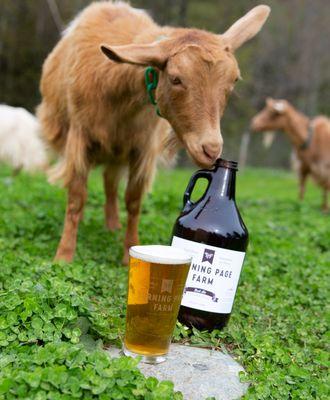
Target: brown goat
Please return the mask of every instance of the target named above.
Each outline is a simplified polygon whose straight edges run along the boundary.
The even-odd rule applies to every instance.
[[[291,142],[294,147],[300,163],[298,170],[300,185],[300,199],[303,199],[305,191],[305,185],[307,176],[311,174],[314,179],[324,190],[324,195],[322,207],[324,211],[328,211],[328,192],[330,189],[330,119],[324,116],[320,116],[310,119],[297,110],[286,100],[275,100],[268,98],[264,109],[257,114],[251,121],[251,129],[255,131],[282,130],[288,135]]]
[[[112,230],[120,227],[118,212],[117,188],[123,170],[128,167],[129,173],[125,198],[128,217],[123,263],[127,263],[129,247],[138,243],[138,222],[142,195],[151,183],[158,155],[163,151],[163,143],[168,137],[168,127],[172,127],[178,142],[184,145],[195,162],[202,167],[210,167],[221,153],[223,144],[219,122],[224,110],[227,98],[239,76],[239,69],[233,52],[259,31],[267,18],[270,10],[268,6],[258,6],[249,12],[222,35],[213,34],[201,30],[166,27],[160,27],[143,11],[134,9],[125,3],[97,2],[89,6],[75,19],[44,63],[41,84],[42,101],[38,111],[44,134],[50,144],[61,156],[61,160],[49,176],[51,180],[61,179],[68,190],[68,200],[63,233],[55,259],[72,260],[75,250],[78,225],[82,215],[87,193],[86,185],[89,170],[96,164],[105,164],[104,183],[106,198],[105,213],[107,227]],[[144,75],[146,66],[153,66],[157,71],[159,82],[154,94],[162,117],[157,116],[149,101],[145,86]]]

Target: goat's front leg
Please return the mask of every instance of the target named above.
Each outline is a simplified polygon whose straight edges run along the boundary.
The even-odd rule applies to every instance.
[[[127,185],[125,196],[125,200],[127,212],[127,226],[124,247],[123,264],[128,266],[129,258],[129,247],[139,244],[138,227],[142,199],[145,189],[143,183],[139,184],[130,178]]]
[[[145,149],[144,153],[136,156],[130,160],[129,167],[129,177],[125,194],[125,198],[127,213],[127,227],[124,246],[123,264],[127,265],[129,261],[129,247],[139,244],[138,227],[141,205],[143,195],[150,187],[155,173],[157,152],[154,148],[150,149]]]
[[[323,199],[322,210],[326,213],[330,212],[329,211],[328,196],[328,189],[325,188],[323,192]]]
[[[87,176],[82,176],[74,175],[68,185],[68,190],[67,205],[63,231],[61,239],[56,253],[55,260],[61,260],[69,262],[72,261],[75,253],[78,227],[79,223],[83,215],[83,211],[87,196]]]
[[[121,228],[119,217],[118,187],[120,181],[121,173],[121,168],[118,166],[112,165],[106,167],[103,174],[104,182],[104,187],[106,198],[104,209],[105,215],[105,223],[108,230],[113,231]]]

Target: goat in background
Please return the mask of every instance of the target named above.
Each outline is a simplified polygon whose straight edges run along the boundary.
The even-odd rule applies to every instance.
[[[330,189],[330,119],[324,116],[320,116],[310,119],[296,109],[287,100],[276,100],[268,98],[264,109],[257,114],[251,121],[251,129],[258,132],[272,130],[282,130],[287,134],[295,150],[299,162],[298,173],[299,177],[300,191],[299,195],[301,200],[304,198],[306,178],[309,174],[313,177],[315,181],[323,190],[323,202],[322,207],[324,211],[329,211],[328,198],[328,193]]]
[[[18,108],[5,105],[0,105],[0,162],[4,162],[13,168],[15,173],[22,169],[27,172],[33,172],[47,169],[48,161],[46,149],[41,137],[39,123],[36,117],[23,108]]]

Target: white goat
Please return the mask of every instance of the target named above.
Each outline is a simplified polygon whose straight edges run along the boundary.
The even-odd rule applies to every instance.
[[[28,172],[32,172],[45,169],[48,164],[46,151],[40,135],[40,126],[36,117],[23,108],[18,108],[5,105],[0,105],[0,162],[4,162],[14,168],[15,171],[22,169]]]

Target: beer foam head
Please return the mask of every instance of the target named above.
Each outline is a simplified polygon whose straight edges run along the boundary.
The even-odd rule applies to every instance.
[[[175,247],[162,245],[148,245],[144,246],[134,246],[130,248],[129,252],[130,256],[147,262],[163,264],[186,264],[191,262],[191,257],[188,253],[181,249]]]

